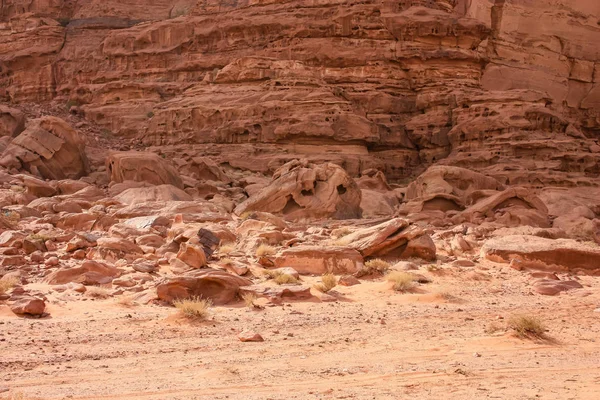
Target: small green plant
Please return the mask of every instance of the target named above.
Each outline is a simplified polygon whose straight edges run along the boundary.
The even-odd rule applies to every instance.
[[[262,244],[257,247],[255,254],[258,258],[266,256],[275,255],[276,251],[275,247],[266,244]]]
[[[19,284],[19,280],[15,277],[11,276],[5,276],[0,279],[0,295],[4,294],[14,287],[15,286]]]
[[[543,338],[546,329],[542,321],[538,318],[534,316],[519,315],[515,315],[510,318],[507,325],[509,329],[513,329],[517,336],[523,338],[527,337],[532,338]]]
[[[333,274],[329,273],[328,274],[324,274],[321,278],[321,283],[316,284],[314,287],[321,292],[326,293],[330,291],[332,289],[337,286],[338,280]]]
[[[407,292],[413,289],[415,285],[414,281],[415,279],[414,275],[405,272],[399,271],[392,271],[386,276],[386,280],[393,283],[393,290],[400,292]]]
[[[204,320],[208,317],[210,308],[212,307],[212,301],[209,299],[203,299],[199,297],[194,297],[186,299],[180,299],[173,301],[173,305],[178,309],[181,314],[190,319],[200,320]]]

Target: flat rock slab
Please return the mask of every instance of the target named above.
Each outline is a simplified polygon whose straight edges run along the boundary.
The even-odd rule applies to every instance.
[[[534,236],[518,235],[509,235],[488,240],[482,247],[481,255],[492,261],[501,262],[510,262],[518,259],[518,264],[524,268],[552,271],[561,271],[594,275],[600,275],[600,247],[581,243],[571,239],[548,239]]]
[[[283,250],[275,259],[275,268],[291,267],[300,274],[312,274],[321,275],[326,273],[343,274],[351,274],[357,272],[363,264],[363,256],[356,250],[344,247],[299,246]]]
[[[249,286],[239,287],[240,294],[247,293],[252,293],[260,297],[264,297],[270,299],[271,301],[283,299],[283,298],[295,300],[305,300],[313,297],[309,286],[301,285],[280,285],[275,287],[271,287],[259,285],[253,285]]]
[[[543,295],[556,295],[562,292],[574,289],[584,288],[579,282],[571,280],[572,281],[561,281],[550,279],[540,279],[533,284],[533,290],[537,293]]]

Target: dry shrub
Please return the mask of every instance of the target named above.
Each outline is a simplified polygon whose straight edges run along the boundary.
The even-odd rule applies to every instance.
[[[278,285],[287,284],[296,284],[298,283],[298,279],[294,276],[289,274],[284,273],[280,273],[274,278],[274,282],[278,284]]]
[[[133,307],[137,304],[132,296],[122,296],[116,300],[116,303],[124,307],[131,308],[129,307]]]
[[[234,260],[230,258],[223,258],[219,261],[224,265],[230,265],[234,264]]]
[[[210,308],[212,307],[212,301],[209,299],[203,299],[199,297],[194,297],[186,299],[180,299],[173,301],[173,305],[178,309],[181,314],[190,319],[200,320],[204,320],[208,317]]]
[[[235,244],[233,243],[228,242],[221,245],[218,250],[218,253],[224,255],[229,254],[235,250]]]
[[[518,315],[511,317],[508,321],[508,328],[514,330],[517,336],[523,338],[527,337],[532,338],[543,338],[545,333],[546,329],[542,321],[538,318],[534,316]]]
[[[500,331],[503,331],[504,329],[501,325],[496,322],[491,322],[485,329],[485,333],[489,334],[493,334]]]
[[[341,247],[349,245],[352,241],[352,238],[348,236],[345,236],[331,241],[331,244],[335,246],[339,246]]]
[[[256,306],[255,302],[257,298],[257,297],[254,293],[250,292],[246,292],[241,295],[241,297],[246,307],[252,309]]]
[[[15,286],[19,284],[19,280],[16,278],[12,276],[8,277],[4,277],[0,279],[0,295],[4,294],[14,287]]]
[[[266,244],[262,244],[257,247],[256,252],[256,257],[261,257],[266,256],[273,255],[277,252],[276,251],[275,247]]]
[[[87,296],[97,299],[105,299],[109,297],[109,295],[108,291],[104,288],[95,286],[91,286],[86,288],[86,292],[85,292]]]
[[[316,284],[314,287],[321,292],[326,293],[330,291],[332,289],[337,286],[337,279],[333,274],[329,273],[328,274],[324,274],[321,279],[321,283]]]
[[[332,231],[331,236],[334,239],[340,239],[348,235],[353,232],[350,228],[346,227],[340,227],[342,228],[335,229]]]
[[[374,274],[383,274],[389,270],[391,266],[389,262],[379,259],[373,259],[364,263],[364,265],[355,275],[358,277]]]
[[[387,275],[386,280],[389,282],[393,282],[393,290],[400,292],[407,292],[413,289],[415,285],[414,281],[415,279],[414,275],[405,272],[399,271],[392,271]]]

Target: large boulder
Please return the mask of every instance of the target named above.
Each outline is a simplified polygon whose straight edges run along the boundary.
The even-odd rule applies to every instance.
[[[493,238],[485,242],[481,249],[481,255],[492,261],[511,263],[517,268],[526,268],[550,271],[561,271],[594,275],[600,274],[600,246],[587,244],[568,239],[549,239],[535,236],[517,235],[506,236]]]
[[[440,165],[436,165],[429,168],[408,186],[406,194],[406,199],[411,200],[437,194],[443,194],[455,196],[461,199],[465,199],[468,195],[474,191],[481,190],[502,190],[503,186],[495,179],[467,169],[458,167]]]
[[[352,274],[358,271],[363,265],[363,256],[356,250],[344,247],[297,246],[284,250],[275,258],[275,267],[280,268],[289,267],[294,269],[300,274],[312,274],[321,275],[326,273],[343,274]]]
[[[179,299],[191,298],[194,297],[210,299],[216,305],[227,304],[235,299],[241,286],[248,286],[253,283],[248,279],[237,276],[224,271],[214,270],[198,270],[187,273],[185,276],[180,276],[169,279],[157,286],[157,294],[159,299],[169,302]]]
[[[401,218],[395,218],[386,222],[370,227],[358,230],[340,239],[345,244],[357,250],[365,257],[372,257],[391,256],[404,258],[411,257],[418,257],[429,260],[435,260],[436,256],[436,251],[434,243],[424,229]]]
[[[183,182],[177,170],[167,162],[156,154],[147,152],[127,151],[129,152],[114,152],[107,157],[106,164],[112,182],[120,183],[128,180],[140,182],[147,182],[154,185],[170,184],[180,189],[184,188]]]
[[[77,132],[65,121],[56,117],[47,116],[38,119],[32,120],[24,131],[12,140],[0,157],[0,165],[9,168],[23,169],[42,178],[55,180],[64,179],[77,179],[89,173],[89,163],[85,153],[85,144]]]
[[[181,189],[169,184],[163,184],[163,185],[144,187],[139,187],[127,189],[114,197],[114,199],[124,204],[130,205],[135,204],[154,201],[189,201],[193,200],[191,196]]]
[[[0,137],[7,136],[11,137],[15,137],[25,129],[25,117],[23,113],[19,110],[0,105]]]
[[[112,280],[120,275],[120,270],[111,266],[95,261],[85,261],[81,266],[68,268],[62,268],[52,272],[45,278],[45,282],[52,285],[64,284],[72,282],[79,283],[86,285],[93,285],[106,284],[112,282]]]
[[[317,164],[310,163],[306,160],[294,160],[285,164],[274,173],[271,183],[256,194],[237,206],[234,212],[238,215],[253,211],[263,211],[276,214],[282,214],[288,219],[311,218],[327,218],[344,219],[359,218],[361,214],[361,192],[356,183],[340,166],[331,163]]]
[[[45,310],[45,302],[41,299],[33,297],[26,296],[19,299],[10,305],[11,311],[17,315],[21,315],[42,316]]]

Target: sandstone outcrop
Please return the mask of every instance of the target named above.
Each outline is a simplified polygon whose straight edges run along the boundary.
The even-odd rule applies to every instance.
[[[288,267],[292,268],[300,274],[312,274],[321,275],[327,273],[340,274],[352,274],[358,271],[363,265],[363,258],[357,250],[340,247],[297,246],[289,249],[283,250],[275,259],[275,267],[280,268]]]
[[[140,152],[116,152],[109,155],[106,161],[106,167],[110,174],[111,181],[119,183],[126,181],[130,181],[145,182],[156,185],[168,184],[183,190],[183,183],[176,169],[163,159],[154,153]]]
[[[600,249],[596,246],[587,245],[570,239],[558,239],[554,240],[533,236],[513,235],[489,239],[481,248],[481,255],[493,261],[504,262],[512,262],[516,268],[527,268],[550,271],[561,271],[594,275],[600,274]]]
[[[280,214],[289,219],[310,218],[323,218],[328,217],[338,219],[358,218],[361,214],[360,208],[361,194],[357,185],[341,167],[331,163],[316,165],[304,160],[288,162],[276,171],[270,184],[258,193],[242,203],[235,210],[236,214],[241,215],[247,212],[258,211]]]
[[[89,172],[88,160],[85,154],[85,144],[77,132],[63,120],[55,117],[44,117],[30,122],[26,129],[11,141],[0,157],[0,165],[9,168],[22,169],[45,179],[77,179]]]
[[[195,297],[209,299],[216,305],[226,304],[232,301],[236,298],[238,291],[241,286],[248,286],[253,283],[249,280],[223,271],[213,270],[198,270],[179,277],[174,277],[160,284],[156,288],[159,299],[169,302],[178,299],[182,299]]]

